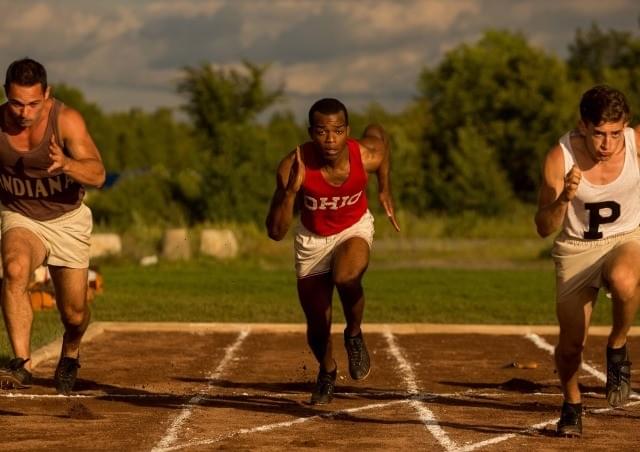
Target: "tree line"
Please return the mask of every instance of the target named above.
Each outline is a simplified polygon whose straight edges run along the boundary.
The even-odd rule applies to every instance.
[[[350,111],[352,133],[357,136],[369,121],[381,122],[391,135],[393,159],[393,189],[398,209],[422,216],[434,211],[455,214],[469,211],[488,216],[507,214],[517,203],[535,203],[543,156],[564,132],[575,125],[578,119],[578,101],[583,92],[596,83],[609,83],[626,93],[633,113],[640,111],[640,39],[632,33],[601,29],[595,24],[586,30],[578,29],[564,60],[531,45],[522,34],[503,30],[487,30],[476,43],[458,45],[434,67],[424,67],[416,81],[417,95],[400,113],[390,113],[374,103],[361,112]],[[116,230],[145,225],[188,226],[205,222],[262,222],[274,187],[276,166],[285,153],[307,139],[306,124],[299,123],[291,112],[277,112],[258,122],[260,115],[285,95],[283,88],[269,89],[264,82],[269,66],[245,62],[242,69],[222,70],[206,62],[184,68],[176,89],[184,98],[182,119],[166,107],[149,113],[135,108],[127,112],[107,113],[85,99],[79,90],[63,84],[54,86],[54,95],[83,113],[109,172],[120,175],[112,186],[89,195],[96,222]]]

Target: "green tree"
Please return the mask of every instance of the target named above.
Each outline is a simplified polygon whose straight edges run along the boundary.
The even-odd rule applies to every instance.
[[[244,70],[230,69],[217,69],[208,63],[203,63],[197,67],[185,66],[182,79],[178,82],[177,91],[185,96],[188,102],[182,107],[191,120],[195,128],[202,133],[212,144],[212,151],[221,153],[220,128],[225,124],[242,124],[253,121],[256,116],[282,97],[282,88],[271,91],[266,88],[264,82],[264,76],[268,68],[245,61],[243,65]]]
[[[640,40],[634,38],[631,32],[615,30],[604,31],[594,22],[588,30],[577,29],[574,40],[569,46],[569,56],[567,60],[570,75],[576,80],[587,76],[595,83],[601,83],[605,81],[605,73],[607,69],[634,68],[640,64]]]
[[[133,173],[125,173],[114,186],[102,192],[92,193],[89,199],[96,224],[105,225],[123,231],[134,225],[180,226],[189,223],[189,214],[179,200],[174,199],[172,186],[174,177],[161,165],[151,167],[148,171]]]
[[[456,211],[475,211],[490,215],[503,214],[512,205],[513,197],[505,172],[499,165],[495,150],[488,145],[475,127],[470,124],[457,129],[458,136],[457,138],[458,148],[451,150],[451,165],[447,170],[448,188],[440,194],[445,198],[446,205],[455,206]]]
[[[274,160],[282,156],[295,142],[284,147],[281,139],[268,137],[264,126],[257,123],[256,117],[282,97],[282,89],[270,90],[265,86],[264,77],[268,67],[245,62],[243,71],[218,69],[204,63],[197,67],[185,67],[183,79],[178,83],[177,90],[187,98],[183,108],[192,122],[194,133],[201,143],[204,150],[197,173],[202,184],[199,196],[191,196],[189,202],[192,218],[198,221],[261,221],[267,208],[275,172]],[[285,115],[273,119],[269,127],[290,137],[296,136],[296,128],[288,124],[291,118]],[[187,180],[183,178],[181,184],[183,192]]]
[[[418,212],[424,212],[430,204],[430,198],[422,186],[423,156],[421,151],[420,142],[424,126],[428,119],[426,109],[417,102],[413,102],[398,114],[392,114],[384,110],[381,105],[374,103],[368,106],[363,113],[355,112],[350,112],[351,133],[355,137],[360,137],[367,124],[378,123],[382,125],[390,137],[391,169],[392,190],[397,209],[405,208]],[[368,197],[372,200],[377,199],[377,187],[373,184],[369,184],[368,191]],[[381,208],[374,201],[370,207],[374,209]]]
[[[96,103],[88,101],[80,90],[63,83],[52,86],[52,96],[60,100],[67,105],[77,110],[83,117],[86,123],[88,129],[93,139],[101,153],[106,167],[110,169],[115,162],[114,158],[112,142],[113,131],[110,119],[101,109]]]
[[[455,166],[459,172],[464,161],[456,160],[462,151],[474,149],[469,144],[468,131],[476,132],[478,142],[486,144],[500,171],[490,171],[477,176],[488,178],[506,174],[509,189],[522,201],[534,201],[539,179],[540,164],[545,153],[571,123],[574,115],[575,96],[567,77],[565,63],[530,46],[522,35],[505,31],[487,31],[475,45],[462,45],[449,52],[435,69],[424,69],[419,80],[420,99],[430,110],[430,118],[424,129],[424,184],[433,201],[432,207],[449,211],[456,211],[459,206],[449,205],[444,201],[452,197],[442,195],[442,190],[461,190],[461,185],[452,182]],[[486,213],[504,210],[507,205],[489,209],[481,208]],[[503,186],[499,179],[492,182],[481,182],[488,186]],[[510,198],[506,196],[492,200],[497,203]],[[468,143],[460,143],[463,137]],[[473,165],[475,161],[469,160],[468,164]]]
[[[577,29],[574,42],[569,45],[569,56],[567,61],[570,75],[580,87],[581,93],[595,83],[606,83],[619,89],[626,94],[632,111],[637,114],[640,110],[640,38],[631,33],[614,30],[603,31],[597,24],[592,24],[591,28],[585,31]]]

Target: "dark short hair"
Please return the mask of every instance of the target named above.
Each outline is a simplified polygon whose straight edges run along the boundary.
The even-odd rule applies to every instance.
[[[325,115],[336,114],[340,112],[344,112],[345,121],[345,125],[349,124],[348,112],[344,104],[340,101],[334,98],[324,98],[315,102],[311,107],[308,114],[309,126],[312,127],[313,125],[313,118],[315,111]]]
[[[622,120],[627,121],[630,116],[630,109],[624,94],[620,91],[607,85],[597,85],[585,92],[582,96],[580,103],[580,112],[581,118],[584,122],[588,122],[596,126],[604,122],[617,122]]]
[[[5,81],[5,90],[9,89],[10,84],[14,83],[23,86],[32,86],[38,84],[42,86],[43,91],[45,91],[47,87],[47,76],[45,68],[41,63],[29,58],[25,58],[12,62],[7,69]]]

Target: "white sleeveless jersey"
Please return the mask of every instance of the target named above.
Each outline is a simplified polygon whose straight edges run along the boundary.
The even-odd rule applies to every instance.
[[[575,198],[570,202],[564,219],[563,230],[566,235],[573,238],[592,240],[610,237],[617,234],[633,231],[640,225],[640,176],[634,130],[626,126],[624,130],[625,150],[625,158],[622,170],[616,179],[606,185],[596,185],[591,183],[583,176],[578,186]],[[575,161],[575,157],[570,141],[572,132],[568,132],[559,140],[563,152],[565,175],[569,172]]]

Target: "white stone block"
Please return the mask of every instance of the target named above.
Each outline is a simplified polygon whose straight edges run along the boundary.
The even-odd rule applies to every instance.
[[[120,236],[118,234],[110,233],[97,233],[91,235],[90,242],[90,258],[112,255],[119,255],[122,251],[122,245]]]
[[[204,229],[201,234],[200,247],[200,252],[202,255],[211,256],[219,258],[234,258],[237,256],[239,248],[237,240],[234,233],[228,229]]]
[[[164,233],[162,248],[162,257],[169,260],[187,260],[191,258],[191,245],[189,231],[183,228],[177,228],[175,229],[167,229]]]

